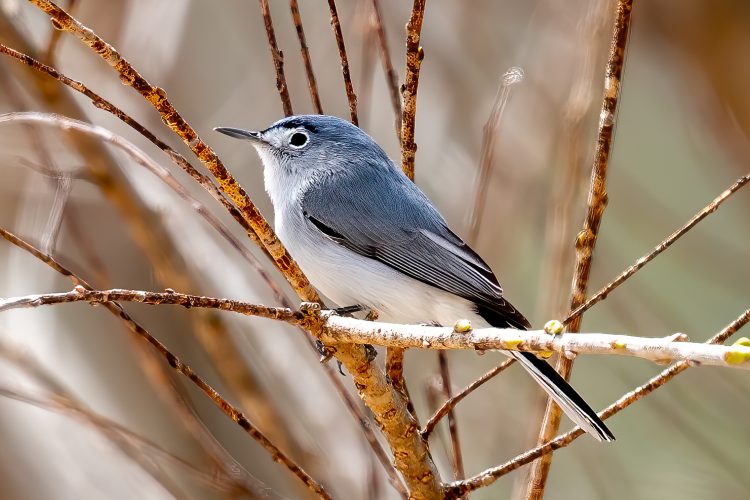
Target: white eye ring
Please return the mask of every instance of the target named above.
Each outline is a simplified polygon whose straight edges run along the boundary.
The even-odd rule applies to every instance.
[[[298,130],[290,135],[289,140],[289,147],[296,149],[300,149],[306,146],[309,142],[309,135],[302,131]]]

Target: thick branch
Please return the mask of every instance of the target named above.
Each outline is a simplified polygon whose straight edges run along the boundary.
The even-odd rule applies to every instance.
[[[177,293],[171,290],[156,292],[119,289],[103,290],[88,290],[82,286],[69,292],[40,294],[0,299],[0,312],[16,308],[28,308],[72,302],[106,303],[116,301],[136,302],[153,305],[167,304],[216,309],[285,322],[303,327],[323,342],[333,344],[373,344],[387,347],[480,350],[514,350],[536,352],[560,352],[569,357],[579,354],[619,355],[637,357],[661,363],[676,361],[685,361],[698,365],[703,364],[750,369],[750,347],[744,345],[722,346],[688,342],[685,334],[677,334],[662,338],[655,338],[599,333],[565,333],[554,337],[543,330],[520,331],[513,329],[481,328],[464,333],[445,327],[380,323],[338,316],[332,311],[320,311],[312,307],[297,310],[253,304],[235,300]]]

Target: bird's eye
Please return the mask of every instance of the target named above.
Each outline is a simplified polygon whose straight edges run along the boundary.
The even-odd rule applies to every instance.
[[[307,134],[300,132],[296,132],[290,137],[289,142],[290,146],[298,149],[303,147],[307,144],[309,139]]]

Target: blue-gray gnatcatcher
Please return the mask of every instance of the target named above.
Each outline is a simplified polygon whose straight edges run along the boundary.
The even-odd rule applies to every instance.
[[[278,235],[314,286],[340,306],[360,305],[376,310],[381,320],[398,323],[438,323],[451,326],[458,319],[469,319],[473,325],[525,329],[532,325],[502,296],[503,290],[488,265],[446,225],[445,221],[424,193],[402,173],[370,136],[354,125],[335,117],[321,115],[290,116],[259,132],[223,127],[214,130],[230,136],[250,141],[261,157],[264,167],[265,186],[275,209],[275,225]],[[527,352],[503,351],[517,360],[558,404],[573,421],[600,441],[612,441],[615,437],[591,408],[548,363]]]

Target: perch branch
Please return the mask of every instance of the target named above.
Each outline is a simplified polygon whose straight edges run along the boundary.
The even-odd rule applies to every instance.
[[[11,309],[75,302],[104,303],[116,301],[135,302],[152,305],[172,304],[190,308],[210,308],[279,321],[301,326],[323,342],[333,344],[338,348],[343,344],[370,344],[408,348],[423,348],[447,350],[515,350],[542,353],[552,351],[571,357],[580,354],[618,355],[636,357],[660,363],[687,361],[691,363],[750,369],[750,345],[720,346],[689,342],[684,334],[676,334],[662,338],[658,338],[599,333],[569,333],[550,335],[544,330],[519,331],[515,329],[482,328],[460,333],[449,327],[380,323],[335,315],[333,311],[322,311],[309,304],[299,310],[253,304],[237,300],[179,293],[172,290],[157,292],[119,289],[92,290],[79,286],[68,292],[37,294],[0,299],[0,312]]]
[[[335,0],[328,0],[329,9],[331,17],[330,22],[335,38],[341,62],[341,69],[348,101],[351,121],[354,125],[358,125],[357,104],[357,97],[354,91],[349,66],[348,58],[344,42],[343,34],[338,15]]]
[[[552,440],[525,452],[499,466],[488,469],[467,480],[455,482],[447,485],[445,498],[450,499],[459,498],[474,490],[490,485],[498,479],[514,470],[556,450],[566,446],[585,433],[581,428],[577,427],[572,430]],[[674,364],[632,391],[624,395],[597,415],[605,420],[616,414],[670,381],[676,376],[691,367],[691,363],[687,361],[683,361]],[[720,344],[725,341],[750,321],[750,308],[718,333],[705,342],[708,344]]]
[[[617,110],[621,89],[621,81],[631,18],[633,0],[619,0],[605,73],[603,97],[589,191],[587,212],[582,231],[577,235],[575,273],[573,278],[570,309],[573,310],[585,302],[593,255],[602,218],[607,203],[606,180],[608,163],[613,141]],[[528,480],[527,499],[542,499],[551,463],[551,455],[546,455],[533,466]],[[538,443],[544,443],[552,439],[559,429],[561,414],[561,408],[549,398],[542,421]],[[572,369],[572,359],[560,355],[556,369],[567,380]],[[580,330],[582,315],[577,315],[567,326],[567,331],[576,332]]]
[[[420,45],[420,40],[426,0],[414,0],[411,16],[406,28],[407,33],[406,44],[406,61],[405,82],[401,89],[403,99],[401,135],[402,169],[410,179],[414,180],[414,169],[417,146],[415,142],[416,101],[421,64],[425,53]]]

